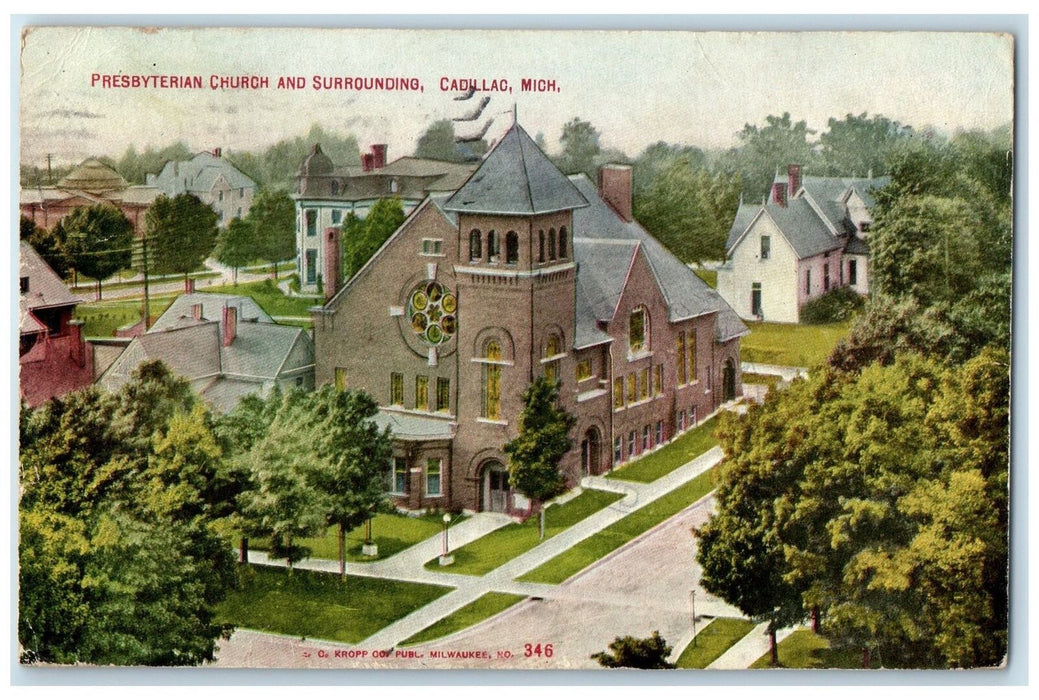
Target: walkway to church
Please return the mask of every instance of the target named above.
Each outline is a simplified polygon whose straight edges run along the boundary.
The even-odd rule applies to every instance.
[[[575,611],[580,609],[585,622],[592,620],[611,632],[604,642],[592,636],[570,661],[584,667],[585,644],[593,644],[601,651],[615,635],[632,633],[613,626],[626,616],[650,626],[658,616],[651,613],[668,610],[665,637],[684,646],[685,640],[673,635],[689,635],[689,592],[696,569],[689,517],[701,522],[709,514],[711,500],[708,496],[613,552],[560,585],[521,582],[514,580],[638,509],[676,489],[717,464],[723,455],[717,446],[669,474],[649,484],[594,478],[584,480],[585,488],[623,488],[627,496],[483,576],[471,576],[424,569],[424,564],[442,553],[440,534],[385,560],[368,563],[348,563],[349,574],[450,586],[456,589],[386,627],[356,645],[328,644],[333,648],[388,649],[491,591],[524,595],[530,599],[474,627],[446,638],[450,640],[485,629],[492,622],[507,619],[513,634],[525,629],[530,642],[538,642],[536,630],[549,630],[541,620],[532,628],[522,622],[534,607],[556,614],[559,625],[576,624]],[[500,515],[481,513],[451,528],[450,537],[453,550],[511,521]],[[260,633],[242,630],[222,645],[221,662],[257,663],[254,657],[247,661],[234,650],[237,637],[245,647],[262,646]],[[696,605],[697,616],[738,615],[731,607],[700,592]],[[297,564],[297,568],[338,572],[338,561],[307,559]],[[259,564],[282,565],[280,561],[269,561],[264,553],[252,551],[249,561]],[[649,546],[660,539],[660,533],[670,533],[667,546]],[[295,654],[291,662],[285,658],[284,665],[299,665],[300,655]],[[299,639],[283,638],[286,646],[299,646]],[[526,664],[513,656],[508,667]],[[426,646],[436,646],[445,640],[437,640]],[[686,543],[679,552],[677,542]]]

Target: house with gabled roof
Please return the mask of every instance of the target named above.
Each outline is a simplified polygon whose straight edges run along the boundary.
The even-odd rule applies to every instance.
[[[387,163],[387,146],[383,144],[372,145],[369,153],[362,154],[362,164],[358,166],[336,166],[321,149],[321,145],[315,143],[297,171],[297,188],[294,195],[297,217],[297,271],[302,291],[315,292],[318,288],[318,279],[325,271],[324,253],[319,234],[330,226],[340,227],[350,213],[360,220],[366,218],[371,208],[380,198],[399,197],[405,214],[409,214],[427,195],[455,192],[476,169],[476,163],[457,163],[405,156]]]
[[[150,173],[146,175],[146,184],[157,189],[170,198],[183,194],[190,194],[212,207],[217,214],[219,226],[226,227],[233,218],[243,219],[247,216],[253,199],[257,191],[257,184],[249,177],[222,156],[222,149],[217,148],[210,152],[200,152],[188,161],[167,161],[158,174]]]
[[[379,422],[391,428],[395,445],[387,482],[399,506],[410,509],[443,508],[525,513],[533,505],[510,488],[503,446],[518,433],[523,391],[540,374],[559,382],[561,403],[576,417],[572,448],[560,465],[569,484],[605,472],[662,445],[741,394],[739,347],[747,328],[722,298],[633,219],[631,166],[605,166],[596,187],[585,175],[566,177],[515,123],[456,192],[427,195],[366,265],[342,285],[334,268],[327,269],[326,304],[313,310],[316,383],[367,391],[379,402]],[[327,260],[339,260],[339,230],[330,226],[320,236]]]
[[[796,323],[806,302],[838,287],[847,287],[863,295],[869,292],[868,237],[875,191],[889,183],[889,177],[845,178],[802,176],[800,165],[790,165],[785,176],[777,173],[768,199],[759,205],[741,204],[734,219],[726,245],[726,262],[718,271],[718,291],[743,319]]]
[[[300,327],[279,325],[249,297],[206,293],[180,295],[148,331],[134,338],[122,353],[99,378],[98,384],[113,392],[130,380],[134,370],[144,361],[161,360],[177,375],[188,379],[195,391],[217,412],[229,411],[243,398],[251,393],[264,397],[276,386],[285,391],[297,387],[309,390],[313,388],[313,345],[308,333]]]

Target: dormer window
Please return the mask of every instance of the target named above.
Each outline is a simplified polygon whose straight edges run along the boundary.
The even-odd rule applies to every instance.
[[[762,235],[760,241],[760,259],[765,260],[770,259],[771,247],[771,241],[770,236]]]

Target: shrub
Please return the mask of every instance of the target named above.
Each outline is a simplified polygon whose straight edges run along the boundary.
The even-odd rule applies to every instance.
[[[809,324],[820,324],[840,322],[848,320],[863,307],[865,299],[849,287],[838,287],[820,296],[810,300],[803,305],[801,311],[801,322]]]

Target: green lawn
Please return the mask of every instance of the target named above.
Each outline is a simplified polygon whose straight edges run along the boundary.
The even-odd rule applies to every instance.
[[[286,316],[309,317],[309,308],[322,303],[323,298],[303,298],[289,297],[279,290],[272,279],[263,280],[235,285],[210,286],[197,291],[208,293],[236,294],[250,297],[268,313],[272,316]]]
[[[452,573],[484,575],[539,544],[539,518],[535,515],[522,524],[513,523],[492,532],[452,552],[454,556],[454,563],[443,569]],[[621,498],[622,494],[593,490],[587,490],[565,504],[550,506],[546,512],[545,540],[552,537]],[[437,558],[425,564],[427,569],[441,570]]]
[[[378,546],[378,557],[366,557],[360,552],[365,536],[365,529],[363,525],[347,533],[346,542],[348,561],[367,561],[386,558],[402,551],[418,543],[441,533],[443,525],[440,515],[426,515],[414,517],[394,513],[377,515],[372,522],[372,539]],[[338,560],[338,528],[333,526],[328,529],[323,537],[299,539],[298,544],[311,548],[310,556],[314,558]],[[257,549],[267,549],[267,542],[258,539],[251,547]],[[457,524],[461,519],[455,519],[452,524]]]
[[[660,449],[621,467],[608,474],[607,478],[649,483],[675,470],[716,445],[718,441],[712,436],[717,423],[717,415],[693,429],[688,431]]]
[[[296,636],[352,643],[360,642],[382,628],[449,592],[451,588],[399,581],[348,576],[344,583],[334,574],[297,570],[290,576],[285,568],[263,567],[242,567],[240,588],[230,594],[217,608],[218,621],[241,627]]]
[[[717,288],[717,270],[695,269],[694,272],[698,276],[712,288]]]
[[[444,637],[472,626],[501,612],[526,599],[526,596],[497,592],[489,592],[472,602],[401,642],[401,646],[415,645]]]
[[[741,340],[741,353],[743,361],[787,366],[812,367],[824,362],[838,341],[848,333],[852,321],[831,324],[809,325],[745,322],[752,332]]]
[[[755,627],[754,623],[748,620],[736,618],[717,618],[710,623],[696,635],[695,640],[688,645],[682,653],[676,664],[678,668],[693,669],[704,669],[718,658],[738,641],[744,637]]]
[[[120,301],[104,301],[78,304],[73,317],[84,321],[83,334],[87,337],[108,338],[113,336],[115,330],[126,325],[140,322],[141,316],[142,300],[124,300]],[[174,297],[167,296],[163,297],[150,297],[149,302],[150,316],[154,319],[163,313],[172,302]]]
[[[561,583],[611,552],[700,499],[713,489],[713,468],[670,493],[635,511],[619,521],[584,540],[544,564],[521,576],[518,580],[532,582],[556,584]]]
[[[741,375],[743,384],[755,384],[766,385],[774,389],[782,380],[781,376],[770,374],[761,374],[745,372]]]
[[[778,654],[780,666],[785,668],[808,669],[862,669],[862,651],[850,649],[831,649],[827,639],[808,630],[796,630],[778,644]],[[751,669],[765,669],[772,668],[770,664],[770,654],[766,653],[751,665]],[[880,668],[878,661],[874,658],[871,662],[871,668]]]

